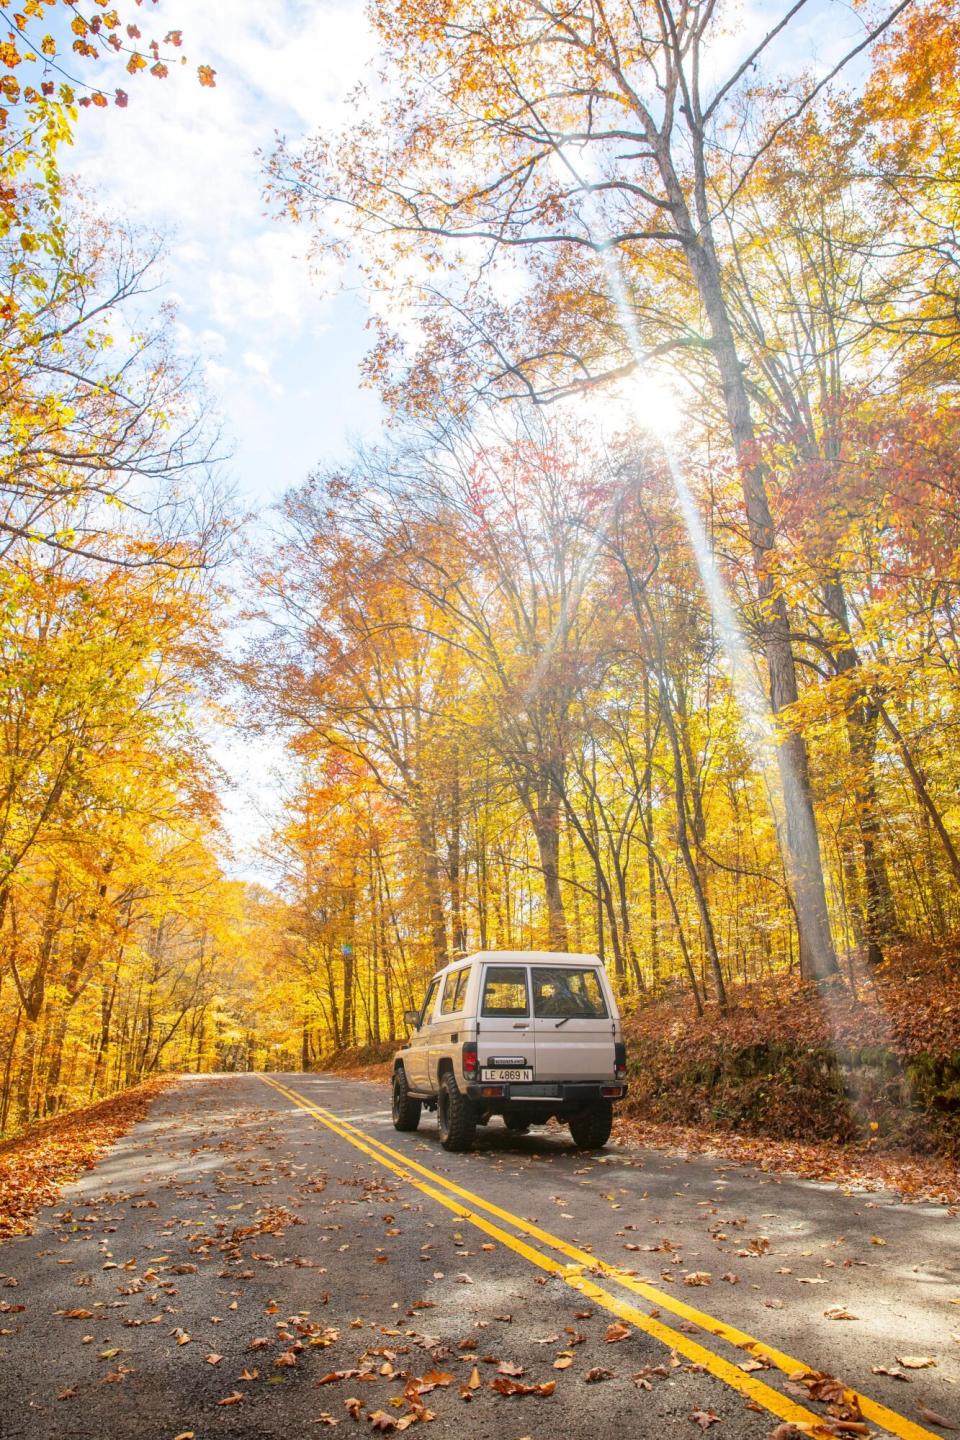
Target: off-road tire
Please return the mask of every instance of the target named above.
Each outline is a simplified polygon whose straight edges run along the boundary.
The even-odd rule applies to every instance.
[[[392,1115],[394,1128],[398,1131],[409,1132],[416,1131],[420,1122],[422,1106],[421,1101],[410,1096],[405,1072],[401,1066],[395,1070],[393,1080]]]
[[[531,1122],[520,1116],[513,1116],[509,1115],[504,1117],[507,1130],[512,1134],[521,1135],[528,1133],[531,1127]]]
[[[448,1070],[441,1078],[438,1096],[438,1126],[441,1145],[445,1150],[453,1152],[464,1152],[473,1149],[476,1126],[476,1113],[470,1099],[458,1090],[454,1077]]]
[[[596,1150],[604,1147],[610,1136],[612,1128],[613,1110],[611,1102],[606,1099],[601,1099],[570,1117],[569,1128],[575,1145],[582,1150]]]

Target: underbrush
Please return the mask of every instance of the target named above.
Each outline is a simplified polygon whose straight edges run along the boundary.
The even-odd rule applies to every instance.
[[[960,950],[955,946],[901,947],[880,967],[833,980],[821,988],[784,975],[732,990],[727,1011],[709,1003],[702,1018],[694,1015],[688,995],[672,993],[641,1005],[625,1023],[630,1063],[630,1093],[625,1112],[650,1121],[699,1125],[722,1132],[845,1143],[868,1141],[877,1147],[960,1156]]]

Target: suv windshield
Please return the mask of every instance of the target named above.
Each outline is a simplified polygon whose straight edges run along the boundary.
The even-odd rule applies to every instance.
[[[608,1014],[597,972],[594,968],[575,969],[564,967],[550,968],[537,966],[532,969],[532,980],[535,1016],[539,1018],[606,1018]]]

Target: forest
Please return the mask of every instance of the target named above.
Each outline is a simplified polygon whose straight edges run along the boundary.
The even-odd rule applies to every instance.
[[[599,953],[627,1013],[722,1015],[756,982],[856,994],[907,956],[952,956],[960,925],[960,107],[956,0],[858,6],[850,39],[797,58],[779,6],[751,52],[731,42],[731,14],[712,0],[377,4],[373,12],[383,73],[339,131],[264,143],[267,198],[370,293],[373,336],[364,375],[390,411],[387,432],[346,463],[293,475],[268,526],[252,523],[230,493],[228,443],[152,280],[162,243],[106,217],[68,174],[70,136],[110,105],[135,127],[137,90],[177,62],[180,32],[149,42],[115,10],[69,6],[76,85],[50,69],[61,42],[44,31],[60,0],[26,0],[1,51],[0,278],[0,1134],[171,1070],[310,1069],[337,1051],[396,1041],[433,968],[470,949],[556,949]],[[285,741],[288,783],[256,884],[233,869],[211,726]],[[133,93],[96,87],[113,53],[123,59]]]

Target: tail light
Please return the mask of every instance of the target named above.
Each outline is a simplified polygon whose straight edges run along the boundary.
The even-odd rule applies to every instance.
[[[463,1042],[462,1051],[462,1067],[465,1078],[469,1080],[476,1079],[479,1073],[478,1053],[476,1041]]]
[[[615,1078],[622,1080],[627,1078],[627,1068],[626,1047],[623,1042],[616,1042],[615,1047],[614,1068]]]

